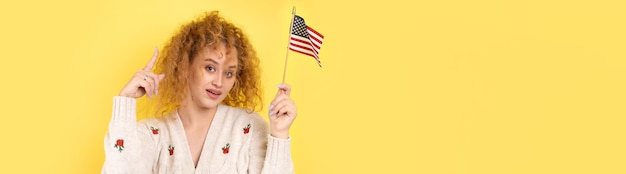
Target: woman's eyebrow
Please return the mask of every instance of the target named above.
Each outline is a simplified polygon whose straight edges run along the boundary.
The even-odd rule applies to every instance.
[[[205,61],[209,61],[215,63],[216,64],[220,64],[218,62],[211,58],[206,58]]]

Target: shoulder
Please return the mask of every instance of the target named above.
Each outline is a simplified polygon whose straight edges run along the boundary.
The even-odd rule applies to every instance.
[[[140,124],[156,124],[163,123],[167,122],[168,119],[171,119],[169,114],[161,117],[154,117],[142,119],[139,121],[137,122]]]
[[[162,138],[163,136],[166,137],[173,135],[172,131],[175,131],[173,125],[176,118],[176,114],[171,113],[160,117],[147,118],[140,120],[137,124],[137,132],[141,135],[145,137],[149,137],[153,142],[157,143],[163,140],[167,140],[167,138]]]
[[[262,118],[257,112],[252,112],[248,110],[243,108],[233,107],[225,105],[220,105],[221,109],[223,109],[224,113],[225,114],[227,118],[241,121],[246,122],[247,122],[252,125],[262,126],[263,127],[267,127],[267,121]]]
[[[243,118],[247,118],[260,117],[260,115],[258,113],[254,112],[250,112],[249,110],[242,108],[235,107],[224,105],[219,105],[220,108],[218,109],[222,110],[222,112],[230,117],[239,118],[237,119]]]
[[[169,114],[167,114],[160,117],[156,117],[148,118],[143,119],[138,122],[138,127],[146,129],[158,129],[158,127],[163,127],[168,124],[168,122],[174,121],[176,118],[175,114],[171,113]]]

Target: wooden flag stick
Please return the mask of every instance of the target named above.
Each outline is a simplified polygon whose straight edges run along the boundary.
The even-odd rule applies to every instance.
[[[283,76],[282,81],[283,85],[285,82],[285,80],[287,68],[288,59],[289,51],[289,42],[288,42],[287,47],[286,57],[285,60]],[[288,41],[289,41],[291,40],[291,34],[293,27],[293,20],[295,16],[296,12],[296,8],[297,7],[293,6],[291,22],[290,22],[289,39]]]

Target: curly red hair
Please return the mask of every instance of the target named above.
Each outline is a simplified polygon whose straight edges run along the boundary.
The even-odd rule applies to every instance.
[[[158,103],[154,109],[158,117],[173,111],[180,106],[187,91],[188,79],[188,73],[190,65],[197,52],[206,47],[213,48],[221,44],[225,45],[228,48],[234,48],[237,52],[238,67],[235,84],[222,103],[229,106],[244,108],[251,112],[257,111],[257,109],[262,108],[262,93],[260,81],[260,69],[259,65],[260,61],[247,37],[242,30],[220,16],[218,10],[206,13],[202,16],[191,22],[182,26],[177,34],[173,36],[169,42],[164,47],[155,67],[155,73],[160,74],[165,74],[165,78],[161,82],[159,86]]]

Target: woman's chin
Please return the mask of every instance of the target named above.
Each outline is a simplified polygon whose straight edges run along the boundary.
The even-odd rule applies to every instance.
[[[208,99],[204,101],[201,106],[206,109],[216,108],[223,100],[224,99],[219,100],[221,99],[216,100],[210,99]]]

